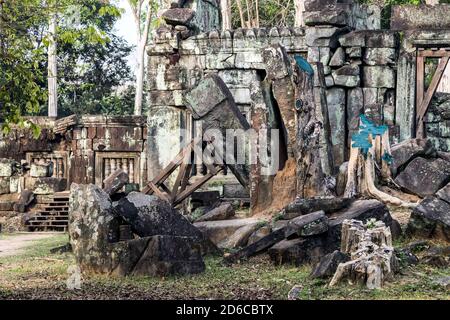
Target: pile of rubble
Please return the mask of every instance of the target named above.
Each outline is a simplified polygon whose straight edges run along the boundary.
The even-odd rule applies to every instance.
[[[400,188],[407,192],[417,195],[423,199],[413,211],[406,231],[408,235],[425,238],[429,238],[433,237],[446,241],[450,241],[450,193],[450,154],[436,151],[429,139],[411,139],[393,146],[391,152],[393,161],[391,166],[395,178],[394,181]]]
[[[217,248],[195,227],[182,215],[168,203],[154,196],[133,191],[123,196],[120,200],[112,201],[109,194],[93,184],[82,185],[72,184],[70,195],[70,214],[69,229],[70,241],[77,263],[83,271],[122,275],[147,275],[164,276],[172,274],[192,274],[204,271],[205,267],[202,256],[207,253],[216,252]],[[124,186],[126,179],[120,180],[123,174],[117,174],[105,188],[106,190],[119,189]]]

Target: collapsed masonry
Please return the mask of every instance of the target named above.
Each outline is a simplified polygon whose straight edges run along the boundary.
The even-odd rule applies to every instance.
[[[50,178],[64,168],[60,179],[66,178],[65,191],[75,181],[70,203],[72,244],[79,263],[87,270],[125,274],[163,274],[200,272],[203,268],[201,257],[203,236],[221,248],[242,249],[226,258],[227,263],[267,250],[274,263],[320,263],[324,256],[339,256],[341,230],[344,219],[368,220],[372,218],[383,221],[395,236],[402,232],[384,204],[376,200],[353,200],[344,196],[368,195],[383,200],[400,199],[406,195],[390,188],[377,190],[381,184],[394,185],[417,196],[408,196],[408,203],[420,200],[407,227],[407,234],[449,240],[450,146],[448,100],[442,93],[432,100],[434,90],[424,92],[416,82],[426,57],[448,57],[450,42],[449,5],[413,8],[406,6],[394,7],[391,30],[380,30],[380,11],[377,7],[355,4],[348,1],[310,0],[305,3],[305,28],[244,29],[217,31],[220,18],[214,1],[197,0],[177,3],[162,15],[167,24],[157,29],[148,50],[150,110],[146,125],[142,118],[77,117],[57,120],[49,134],[31,142],[1,141],[1,158],[26,159],[29,153],[44,151],[33,169],[14,164],[9,160],[0,162],[0,179],[12,205],[17,201],[18,181],[33,178]],[[258,132],[269,128],[280,129],[280,162],[277,174],[261,175],[261,163],[247,167],[225,169],[215,182],[224,183],[224,191],[230,183],[248,185],[252,214],[279,214],[271,226],[258,218],[236,219],[231,205],[217,203],[216,193],[206,200],[190,217],[197,229],[188,227],[189,231],[165,229],[143,232],[132,224],[146,217],[150,209],[162,214],[171,211],[155,198],[133,193],[138,187],[127,189],[117,200],[100,190],[114,169],[122,168],[141,189],[164,169],[186,143],[200,135],[198,118],[215,118],[210,109],[219,114],[223,105],[238,107],[242,116],[223,111],[226,119],[238,119],[242,128],[250,127]],[[209,79],[216,79],[230,94],[220,100],[212,87],[203,87]],[[94,230],[104,217],[108,224],[98,239],[80,230]],[[208,167],[201,164],[192,167],[193,179],[208,175]],[[191,225],[177,212],[170,215],[183,226]],[[155,214],[148,224],[168,225]],[[185,243],[178,255],[169,255],[180,241]],[[127,211],[138,213],[139,220],[128,220]],[[91,225],[82,226],[83,217],[93,217]],[[421,123],[424,123],[426,139],[419,137]],[[24,194],[22,206],[29,205],[29,195]],[[239,171],[248,173],[248,182],[239,175]],[[59,166],[58,153],[67,159]],[[204,105],[209,108],[204,114],[200,110]],[[180,268],[184,261],[190,270]],[[417,19],[420,12],[428,19]],[[139,205],[128,198],[139,198]],[[82,201],[97,196],[95,201]],[[91,258],[86,252],[92,249]]]

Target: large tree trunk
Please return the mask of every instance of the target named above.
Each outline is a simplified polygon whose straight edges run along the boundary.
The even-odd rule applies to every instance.
[[[220,0],[221,11],[222,15],[222,31],[232,29],[231,12],[231,7],[229,1],[230,0]]]
[[[298,118],[297,143],[296,153],[297,165],[297,196],[301,198],[328,196],[334,195],[328,183],[328,179],[332,172],[333,165],[331,156],[330,132],[326,101],[323,90],[324,84],[323,71],[323,67],[320,62],[315,65],[316,80],[319,86],[314,87],[314,75],[298,67],[296,69],[296,79],[297,83],[296,90]]]
[[[295,7],[295,27],[302,27],[304,26],[303,11],[305,10],[304,1],[305,0],[296,0],[294,1]]]
[[[57,105],[58,101],[57,94],[57,52],[56,33],[57,21],[56,14],[51,14],[49,21],[49,36],[48,59],[48,117],[57,117]]]
[[[142,113],[143,96],[144,84],[145,61],[145,46],[138,48],[138,63],[136,73],[136,93],[135,98],[134,115],[141,115]]]

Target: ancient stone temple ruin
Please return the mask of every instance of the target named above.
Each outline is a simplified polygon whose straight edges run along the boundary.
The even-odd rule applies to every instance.
[[[154,31],[148,49],[148,73],[149,112],[147,117],[72,116],[60,119],[34,118],[44,129],[38,139],[18,128],[0,140],[0,211],[3,217],[19,217],[29,230],[66,229],[68,224],[69,190],[72,183],[71,208],[72,244],[86,269],[123,274],[152,274],[201,272],[204,268],[200,254],[213,251],[212,247],[242,249],[227,257],[226,261],[231,263],[266,250],[275,263],[319,263],[324,256],[335,259],[340,245],[341,227],[352,221],[364,234],[367,222],[371,217],[383,222],[377,226],[390,241],[371,242],[370,246],[392,246],[390,236],[397,237],[402,231],[384,203],[413,209],[406,234],[450,240],[449,202],[450,164],[450,92],[440,86],[441,78],[450,68],[450,5],[392,6],[390,26],[382,28],[380,7],[339,0],[305,0],[305,27],[219,30],[221,19],[216,1],[194,0],[175,3],[161,15],[165,23]],[[204,126],[223,130],[230,128],[257,131],[279,129],[277,156],[280,160],[275,173],[261,174],[263,150],[258,150],[257,163],[240,167],[227,163],[223,167],[201,163],[185,166],[180,160],[191,155],[193,140],[201,139]],[[95,227],[81,221],[84,214],[102,217],[103,238],[97,238],[91,256],[104,262],[93,264],[81,258],[91,244],[79,231]],[[250,216],[233,219],[234,210],[230,203],[220,203],[220,198],[250,203]],[[189,214],[195,228],[188,221],[179,222],[175,208]],[[389,266],[389,277],[395,270],[391,249],[384,259]],[[172,257],[165,253],[177,246],[184,248]],[[377,271],[374,282],[381,285],[382,271]],[[385,265],[376,265],[375,270],[387,270]],[[117,169],[126,173],[122,182]],[[156,220],[161,228],[151,229]],[[160,262],[178,261],[169,266]],[[373,200],[354,200],[362,196]],[[88,208],[89,200],[97,205]],[[189,261],[185,268],[180,261]]]

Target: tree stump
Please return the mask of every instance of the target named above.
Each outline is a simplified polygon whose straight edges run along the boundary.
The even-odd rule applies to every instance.
[[[370,289],[381,288],[384,282],[391,279],[398,268],[398,263],[392,245],[392,238],[390,228],[385,226],[383,222],[379,221],[370,221],[364,225],[361,221],[355,220],[345,220],[342,225],[341,248],[341,252],[350,254],[351,260],[345,263],[340,263],[329,285],[333,286],[345,280],[352,284],[357,283],[364,284]]]

